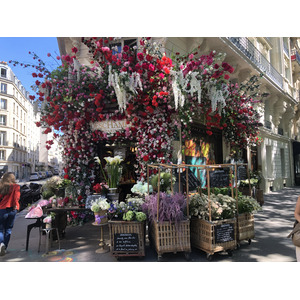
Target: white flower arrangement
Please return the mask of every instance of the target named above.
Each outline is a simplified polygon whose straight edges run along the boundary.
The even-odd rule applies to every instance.
[[[98,212],[102,210],[108,210],[110,206],[110,205],[107,201],[107,199],[102,197],[99,197],[99,198],[92,201],[91,202],[91,210],[94,212]]]
[[[148,184],[146,183],[141,182],[143,181],[137,181],[137,183],[131,188],[131,192],[134,193],[141,195],[144,195],[148,193]],[[149,186],[149,193],[152,193],[153,192],[153,188],[150,184]]]

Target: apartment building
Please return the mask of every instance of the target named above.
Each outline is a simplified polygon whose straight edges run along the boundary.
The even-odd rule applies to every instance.
[[[250,169],[254,171],[260,171],[262,176],[261,187],[265,193],[278,190],[285,186],[300,185],[300,119],[299,102],[300,80],[300,38],[294,37],[163,37],[154,39],[161,44],[168,57],[177,52],[184,54],[189,53],[200,46],[197,50],[199,54],[208,54],[213,50],[226,54],[224,60],[234,67],[234,71],[231,75],[232,82],[240,84],[246,81],[253,75],[265,74],[261,81],[260,91],[270,94],[262,103],[256,105],[256,109],[260,112],[262,126],[260,130],[260,134],[263,140],[261,144],[246,150],[240,159],[248,163]],[[193,128],[195,137],[202,139],[211,145],[217,163],[225,162],[230,150],[222,136],[222,132],[212,129],[214,135],[208,136],[196,119]],[[73,46],[79,49],[79,61],[83,64],[89,64],[91,56],[86,47],[80,42],[80,38],[70,37],[58,38],[58,43],[61,54],[70,54]],[[134,38],[122,38],[121,43],[133,43]],[[137,44],[140,38],[135,38]]]
[[[0,64],[0,86],[1,84],[0,96],[0,175],[7,171],[14,172],[17,179],[28,178],[29,174],[35,169],[35,165],[38,161],[39,143],[36,137],[40,129],[36,127],[34,123],[39,119],[39,114],[35,113],[33,105],[29,99],[29,94],[25,89],[21,82],[15,75],[7,63],[2,61]]]

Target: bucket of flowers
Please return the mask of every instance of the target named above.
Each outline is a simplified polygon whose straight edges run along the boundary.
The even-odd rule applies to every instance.
[[[142,210],[143,198],[139,196],[132,196],[128,195],[124,202],[112,201],[108,210],[110,239],[111,239],[110,253],[118,259],[124,256],[136,256],[141,257],[145,256],[145,240],[146,222],[147,216]]]
[[[190,200],[191,228],[191,240],[192,246],[206,252],[208,260],[211,260],[212,255],[217,252],[227,251],[230,256],[232,254],[232,250],[236,248],[237,242],[236,234],[237,230],[237,224],[235,216],[236,214],[236,200],[228,195],[218,194],[216,195],[212,193],[209,196],[203,193],[201,194],[195,193],[190,195]]]
[[[174,194],[162,192],[146,196],[145,202],[143,205],[143,209],[147,214],[149,221],[149,237],[158,255],[158,261],[161,261],[163,253],[178,252],[183,252],[187,260],[189,260],[189,253],[191,252],[190,235],[190,222],[186,213],[186,199],[184,194],[180,193],[174,193]]]
[[[100,224],[105,224],[108,222],[107,215],[108,210],[110,206],[110,205],[105,197],[100,196],[100,197],[91,201],[91,209],[94,213],[95,219],[95,224],[99,225]]]
[[[249,245],[251,244],[251,239],[255,238],[254,223],[254,213],[262,209],[261,208],[261,207],[257,200],[252,197],[243,195],[239,195],[238,200],[238,218],[237,216],[238,224],[238,245],[239,247],[239,242],[243,240],[247,240]]]

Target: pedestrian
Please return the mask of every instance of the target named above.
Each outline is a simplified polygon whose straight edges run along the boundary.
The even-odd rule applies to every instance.
[[[297,201],[294,215],[297,222],[300,223],[300,196],[299,196]],[[296,254],[297,262],[300,262],[300,247],[297,247],[296,245]]]
[[[15,219],[17,211],[19,210],[20,186],[16,183],[16,179],[13,172],[6,172],[3,176],[0,181],[0,256],[5,254],[7,249]]]

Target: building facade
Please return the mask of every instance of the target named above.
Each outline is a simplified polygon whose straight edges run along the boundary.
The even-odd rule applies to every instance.
[[[264,75],[260,82],[260,91],[269,94],[262,103],[257,104],[256,109],[260,112],[262,126],[259,132],[263,142],[255,147],[248,148],[245,154],[244,160],[252,171],[259,171],[261,175],[260,186],[265,193],[281,189],[285,186],[291,186],[295,184],[300,184],[300,133],[299,129],[300,123],[299,101],[300,75],[300,39],[287,37],[167,37],[155,38],[162,46],[168,57],[177,52],[184,54],[190,53],[197,49],[200,55],[209,53],[213,50],[226,54],[224,60],[234,67],[234,71],[230,79],[235,83],[241,84],[246,81],[253,75]],[[206,135],[200,124],[195,119],[194,134],[212,145],[212,158],[218,163],[225,162],[230,152],[222,137],[222,132],[214,132],[214,140]],[[91,59],[86,47],[80,42],[80,38],[71,38],[58,38],[58,43],[61,54],[71,54],[71,48],[75,46],[79,49],[79,63],[88,64]],[[134,38],[123,38],[122,43],[134,42]],[[140,39],[136,38],[137,44]]]
[[[31,172],[35,170],[35,164],[38,163],[39,141],[37,141],[37,133],[41,130],[35,126],[35,122],[39,119],[39,114],[35,113],[33,105],[29,99],[29,94],[25,89],[20,80],[16,77],[11,69],[6,62],[0,62],[0,68],[1,72],[0,79],[1,88],[0,93],[0,101],[1,105],[0,112],[0,168],[1,176],[5,171],[14,172],[17,179],[23,179],[28,178]]]

